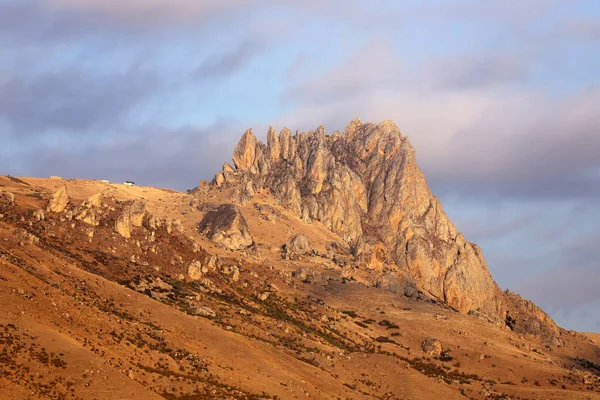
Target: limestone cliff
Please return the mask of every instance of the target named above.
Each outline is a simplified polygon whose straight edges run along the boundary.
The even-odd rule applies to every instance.
[[[439,201],[431,192],[416,162],[415,151],[409,141],[392,121],[363,124],[356,118],[343,131],[327,135],[324,127],[294,135],[287,128],[278,133],[271,127],[268,132],[266,145],[256,139],[251,130],[247,130],[236,147],[233,157],[235,168],[226,163],[212,183],[219,188],[233,188],[234,202],[244,205],[259,191],[269,190],[280,204],[307,222],[320,221],[347,242],[364,268],[371,268],[409,278],[421,289],[461,312],[476,310],[497,316],[503,314],[502,294],[491,276],[479,247],[465,240],[445,214]]]

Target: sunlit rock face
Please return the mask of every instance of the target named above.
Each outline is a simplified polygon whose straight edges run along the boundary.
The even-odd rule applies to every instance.
[[[439,201],[431,192],[422,173],[417,165],[414,148],[393,122],[362,123],[356,118],[343,131],[327,135],[324,126],[309,132],[292,134],[289,129],[283,129],[279,134],[271,127],[268,132],[266,145],[256,139],[251,130],[245,132],[235,149],[233,159],[236,168],[227,167],[215,177],[214,184],[219,187],[234,187],[234,202],[241,205],[248,203],[255,194],[263,190],[269,190],[279,204],[307,222],[320,221],[354,248],[355,256],[367,261],[366,269],[374,264],[373,251],[384,252],[376,260],[389,260],[388,266],[376,261],[377,268],[395,271],[412,280],[423,290],[461,312],[480,310],[500,317],[503,311],[501,292],[492,278],[479,247],[465,240],[445,214]]]

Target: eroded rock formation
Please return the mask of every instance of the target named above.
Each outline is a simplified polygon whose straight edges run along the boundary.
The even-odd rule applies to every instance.
[[[146,215],[145,204],[142,200],[136,199],[124,207],[121,213],[117,219],[114,228],[116,232],[125,238],[130,238],[132,227],[141,227],[143,223],[144,217]]]
[[[278,136],[273,128],[269,129],[266,145],[258,141],[251,130],[246,131],[235,149],[233,158],[236,169],[228,165],[214,179],[215,186],[233,189],[234,202],[244,205],[259,191],[269,190],[279,204],[307,222],[320,221],[354,248],[354,255],[368,268],[385,273],[398,273],[412,281],[421,289],[461,312],[478,310],[498,316],[503,312],[501,292],[491,277],[479,247],[465,240],[445,214],[439,201],[431,192],[416,162],[415,150],[392,121],[363,124],[356,118],[341,132],[326,135],[324,126],[314,131],[292,135],[289,129],[283,129]]]
[[[293,260],[298,259],[307,254],[311,252],[312,248],[309,238],[305,234],[295,235],[286,241],[285,247],[284,258],[288,260]]]
[[[70,198],[68,194],[67,187],[62,185],[55,191],[49,203],[48,210],[55,213],[60,213],[64,211],[69,203],[70,202]]]
[[[238,250],[246,248],[253,244],[253,239],[249,231],[247,223],[240,211],[234,204],[223,204],[215,210],[208,211],[198,226],[200,233],[204,234],[211,240],[231,250]]]
[[[6,191],[0,191],[0,201],[9,205],[13,205],[14,203],[14,199],[15,197],[13,193]]]

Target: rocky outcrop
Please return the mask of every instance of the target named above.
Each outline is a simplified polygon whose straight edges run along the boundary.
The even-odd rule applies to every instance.
[[[302,234],[298,234],[288,239],[285,245],[283,255],[286,260],[294,260],[298,259],[307,254],[311,252],[312,248],[310,240],[307,236]]]
[[[76,220],[81,221],[89,225],[94,226],[99,226],[102,212],[102,207],[104,206],[102,193],[96,193],[88,198],[88,199],[82,202],[80,207],[78,207],[74,210],[76,214],[75,217]]]
[[[144,200],[136,199],[130,204],[129,209],[131,224],[136,227],[141,227],[146,213],[145,208],[146,210],[146,204]]]
[[[422,350],[429,355],[436,357],[438,357],[442,354],[442,350],[443,352],[441,341],[436,338],[426,338],[422,343]]]
[[[13,205],[15,200],[15,197],[13,193],[6,191],[0,191],[0,203],[3,203],[9,205]]]
[[[234,151],[233,160],[236,167],[240,170],[245,170],[253,166],[255,159],[256,152],[257,140],[251,129],[248,129],[245,133],[240,140]]]
[[[188,277],[192,280],[198,280],[202,278],[204,274],[204,273],[208,272],[208,269],[204,267],[204,269],[200,261],[195,260],[197,261],[194,261],[189,265],[187,269],[187,273]]]
[[[133,226],[140,227],[143,225],[144,216],[146,215],[145,206],[145,202],[141,200],[136,199],[124,207],[121,212],[115,223],[114,230],[124,238],[131,238],[131,231]]]
[[[518,333],[528,335],[533,335],[539,337],[546,343],[556,346],[562,345],[563,341],[560,339],[561,331],[548,314],[547,314],[532,302],[524,299],[522,297],[507,290],[505,293],[507,307],[505,319],[506,325],[512,330]]]
[[[97,213],[95,209],[84,209],[81,213],[76,216],[76,219],[81,221],[89,225],[94,226],[98,226],[100,223],[100,217],[98,213]]]
[[[375,287],[381,288],[392,293],[403,295],[407,297],[413,297],[417,295],[418,291],[415,283],[410,279],[405,276],[401,273],[388,273],[377,278],[374,284]]]
[[[114,230],[118,234],[127,239],[131,237],[131,231],[132,227],[131,223],[130,214],[127,209],[123,210],[115,222]]]
[[[165,220],[165,225],[168,233],[170,234],[174,231],[181,232],[185,231],[182,223],[179,219],[175,219],[167,218],[166,222]]]
[[[216,313],[211,309],[209,307],[203,306],[195,306],[197,307],[193,307],[189,310],[189,314],[206,318],[212,318],[216,317]]]
[[[48,210],[55,213],[59,213],[63,212],[66,208],[70,201],[70,198],[68,194],[67,188],[64,184],[55,191],[49,203]]]
[[[98,208],[102,206],[103,204],[103,194],[101,193],[96,193],[90,197],[82,203],[82,206],[88,208]]]
[[[40,209],[39,209],[35,211],[34,216],[35,217],[37,221],[44,221],[46,218],[44,210]]]
[[[205,235],[211,240],[231,250],[240,250],[249,247],[253,244],[253,239],[249,231],[247,223],[240,211],[234,204],[223,204],[215,210],[207,212],[198,227],[199,232]]]
[[[314,131],[292,135],[290,129],[283,129],[278,136],[271,127],[267,135],[267,145],[257,141],[251,130],[245,132],[235,149],[233,158],[236,170],[224,168],[213,181],[223,189],[231,189],[235,203],[245,204],[258,192],[268,190],[280,205],[307,222],[320,221],[349,244],[361,267],[385,274],[400,274],[415,283],[419,289],[461,312],[479,310],[496,315],[503,315],[502,293],[491,277],[480,249],[465,240],[445,214],[439,201],[431,192],[416,162],[415,150],[392,121],[363,124],[356,118],[343,131],[327,135],[323,126]]]
[[[327,279],[317,270],[313,268],[309,267],[301,267],[293,272],[292,276],[297,279],[304,283],[317,284],[323,285],[327,284]]]

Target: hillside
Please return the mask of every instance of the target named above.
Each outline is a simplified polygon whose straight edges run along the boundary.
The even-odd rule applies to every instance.
[[[558,328],[550,318],[533,304],[497,287],[477,246],[466,241],[449,220],[418,169],[412,146],[392,123],[364,124],[354,120],[344,132],[326,135],[324,129],[297,135],[270,130],[266,146],[247,131],[236,148],[233,167],[226,163],[212,183],[204,182],[189,193],[84,180],[0,177],[0,391],[2,398],[117,399],[301,398],[404,399],[600,399],[600,348],[596,337]]]

